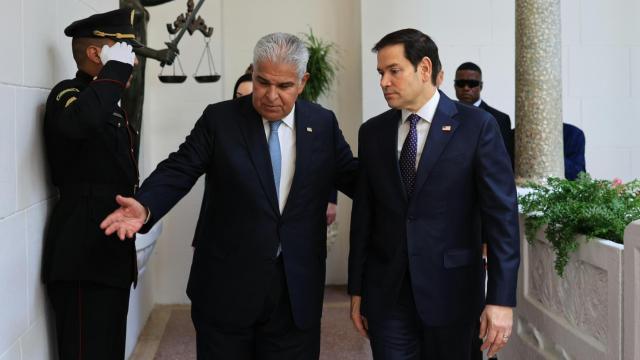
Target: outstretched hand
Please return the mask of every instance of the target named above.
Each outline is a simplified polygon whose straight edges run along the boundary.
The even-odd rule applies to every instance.
[[[147,209],[141,204],[133,198],[116,195],[116,202],[121,206],[114,211],[103,220],[100,225],[100,228],[104,230],[106,235],[110,235],[117,232],[117,236],[122,240],[126,238],[132,238],[140,229],[144,224],[147,214]]]

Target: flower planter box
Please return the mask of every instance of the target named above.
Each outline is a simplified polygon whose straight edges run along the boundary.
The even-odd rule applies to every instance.
[[[562,279],[557,275],[554,268],[554,254],[541,229],[537,232],[534,246],[529,245],[524,233],[524,220],[521,215],[521,262],[518,287],[518,305],[515,312],[513,336],[501,354],[500,359],[599,359],[640,359],[640,355],[637,351],[639,342],[637,329],[639,322],[638,310],[640,267],[640,223],[631,223],[625,234],[625,246],[603,239],[583,240],[577,252],[573,254]],[[623,330],[623,318],[627,322],[628,328]],[[628,294],[627,302],[623,302],[623,294]],[[623,336],[625,345],[623,353]]]

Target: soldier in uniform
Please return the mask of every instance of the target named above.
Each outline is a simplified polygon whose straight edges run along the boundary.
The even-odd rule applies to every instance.
[[[44,125],[44,134],[49,165],[54,185],[58,188],[60,197],[51,216],[45,242],[43,265],[43,276],[55,318],[59,359],[124,359],[126,326],[130,288],[137,280],[136,252],[133,239],[122,242],[115,236],[106,236],[99,226],[100,220],[118,207],[115,201],[116,194],[125,193],[132,197],[139,183],[136,148],[139,134],[129,123],[127,114],[119,105],[124,92],[131,80],[132,69],[138,62],[131,48],[141,46],[137,41],[133,29],[133,9],[121,9],[77,20],[65,29],[65,34],[72,38],[73,55],[78,68],[75,78],[62,81],[53,88],[47,101]]]

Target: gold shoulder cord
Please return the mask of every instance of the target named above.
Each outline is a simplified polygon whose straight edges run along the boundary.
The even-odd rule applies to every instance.
[[[60,101],[60,100],[66,93],[73,92],[80,92],[80,90],[76,88],[67,88],[69,89],[62,90],[56,97],[56,101]]]
[[[69,106],[72,103],[77,100],[77,97],[74,96],[74,97],[69,98],[65,104],[65,108]]]

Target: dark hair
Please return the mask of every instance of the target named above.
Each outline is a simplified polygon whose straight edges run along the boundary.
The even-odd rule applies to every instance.
[[[108,45],[110,42],[110,40],[106,38],[100,38],[78,37],[74,37],[72,40],[72,50],[73,56],[75,61],[78,66],[82,66],[87,61],[86,50],[89,46],[95,46],[100,48],[104,45]]]
[[[478,72],[481,76],[482,74],[482,72],[479,66],[474,63],[470,62],[465,62],[458,67],[456,71],[467,70]]]
[[[385,47],[398,44],[404,45],[405,57],[409,60],[416,70],[418,65],[424,57],[428,57],[432,63],[432,69],[431,80],[433,85],[436,85],[437,76],[441,69],[441,65],[438,53],[438,48],[434,41],[427,35],[415,29],[403,29],[387,34],[372,47],[372,52],[377,52]]]
[[[251,82],[252,80],[252,74],[250,73],[246,73],[241,76],[238,79],[235,84],[233,92],[233,99],[237,98],[237,90],[241,83],[246,82]]]

